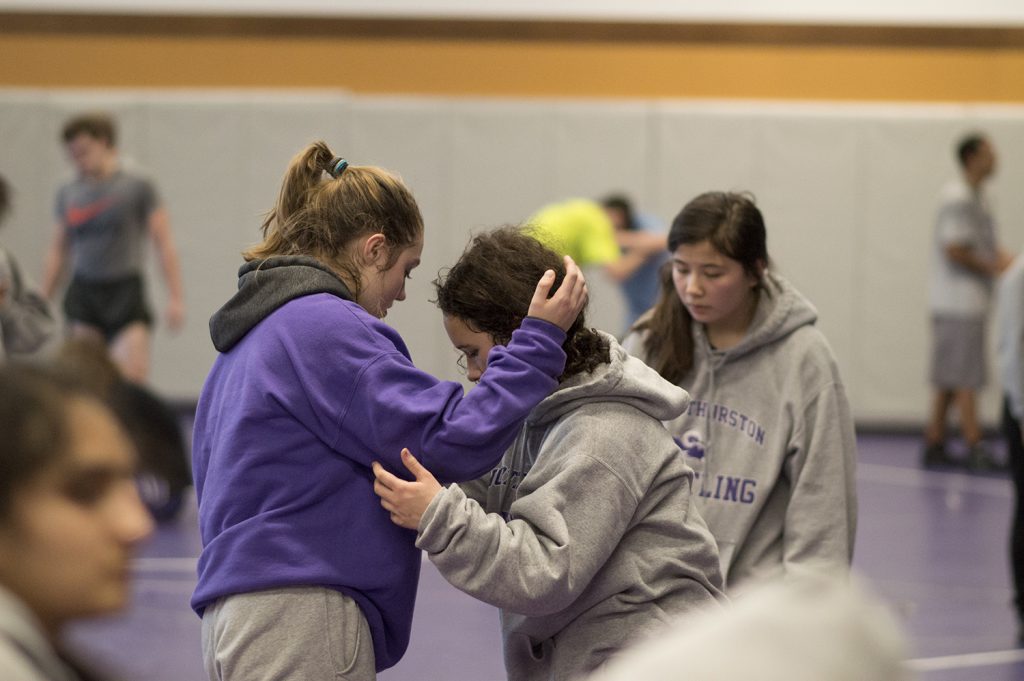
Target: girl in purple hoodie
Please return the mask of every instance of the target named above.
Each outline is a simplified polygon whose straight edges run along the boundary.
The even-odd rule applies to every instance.
[[[351,165],[319,141],[298,154],[288,167],[277,204],[263,223],[263,242],[245,252],[236,294],[210,319],[211,338],[219,353],[200,394],[194,430],[193,463],[203,547],[191,606],[202,616],[204,660],[210,679],[370,679],[399,660],[408,643],[420,564],[414,533],[393,525],[373,494],[372,460],[381,460],[398,470],[403,446],[431,453],[430,470],[450,481],[470,480],[491,469],[515,436],[528,412],[554,389],[565,364],[564,335],[587,300],[586,284],[578,268],[568,258],[563,279],[548,271],[537,285],[528,316],[504,346],[498,349],[486,379],[466,396],[460,383],[442,381],[416,368],[400,335],[382,320],[393,303],[405,299],[405,280],[421,260],[424,225],[414,197],[399,179],[381,168]]]

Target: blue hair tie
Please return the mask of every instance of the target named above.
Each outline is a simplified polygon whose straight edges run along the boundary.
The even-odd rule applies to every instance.
[[[338,178],[349,165],[348,161],[340,157],[335,157],[331,162],[332,169],[330,173],[334,178]]]

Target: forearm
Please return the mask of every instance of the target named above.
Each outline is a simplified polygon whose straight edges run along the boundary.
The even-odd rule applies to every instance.
[[[462,481],[474,479],[489,472],[513,440],[529,412],[557,387],[557,378],[564,369],[565,355],[562,347],[565,337],[564,331],[549,323],[528,317],[514,333],[508,346],[496,346],[489,356],[487,370],[476,385],[447,408],[428,416],[436,426],[419,429],[423,433],[421,451],[430,460],[426,467],[445,481]]]
[[[451,486],[436,497],[420,523],[417,546],[425,551],[446,580],[462,591],[493,606],[532,616],[540,616],[561,610],[574,599],[569,572],[570,550],[566,537],[559,538],[541,535],[532,525],[520,520],[508,523],[498,514],[488,514],[475,502],[467,498],[458,486]]]
[[[446,579],[460,589],[492,605],[530,616],[543,616],[564,610],[583,593],[617,546],[635,512],[638,501],[610,470],[581,455],[550,479],[512,503],[508,511],[509,522],[497,513],[487,513],[454,485],[437,496],[420,522],[417,546],[425,550]],[[578,494],[579,480],[586,480],[590,496],[585,499]]]
[[[624,249],[636,251],[642,255],[648,257],[656,253],[667,250],[667,235],[644,231],[627,231],[623,230],[616,233],[616,239],[620,247]]]
[[[173,244],[166,244],[160,251],[161,256],[160,259],[162,271],[169,297],[178,301],[183,301],[183,288],[180,265],[177,250]]]
[[[997,263],[991,260],[980,257],[970,248],[965,246],[950,246],[946,248],[946,255],[950,260],[958,265],[983,276],[990,277],[994,276],[997,272]]]
[[[631,250],[626,252],[617,260],[605,265],[605,272],[615,281],[620,283],[624,281],[634,274],[647,260],[649,256],[639,251],[635,251]]]
[[[528,317],[514,333],[508,346],[495,346],[488,358],[488,368],[476,386],[466,393],[460,383],[441,380],[415,367],[404,353],[386,352],[366,362],[353,389],[359,397],[350,402],[343,420],[327,439],[333,448],[367,464],[377,459],[389,470],[401,470],[400,451],[406,446],[442,483],[472,480],[489,472],[515,438],[529,412],[554,390],[565,363],[564,332],[553,324]],[[343,344],[332,344],[300,364],[299,383],[331,385],[331,374],[323,365],[351,363],[351,351]],[[353,433],[361,433],[358,443],[350,440]],[[380,419],[382,413],[390,414],[388,419]]]
[[[170,226],[169,217],[165,208],[159,207],[151,214],[149,220],[149,227],[151,236],[158,252],[162,272],[169,297],[173,302],[180,303],[183,299],[183,289],[178,252],[174,242]]]
[[[42,278],[40,288],[40,293],[45,299],[50,300],[56,292],[57,286],[63,272],[66,256],[64,247],[62,243],[53,243],[48,249],[44,261]]]

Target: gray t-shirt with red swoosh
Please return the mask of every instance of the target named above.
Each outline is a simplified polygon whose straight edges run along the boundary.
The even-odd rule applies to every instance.
[[[119,170],[109,178],[100,181],[79,178],[63,186],[58,192],[56,202],[57,218],[65,230],[71,252],[73,276],[90,281],[109,281],[140,273],[143,268],[145,239],[149,218],[160,204],[152,181],[124,170]]]

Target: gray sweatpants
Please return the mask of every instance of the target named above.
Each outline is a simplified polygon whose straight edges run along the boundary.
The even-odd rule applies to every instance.
[[[205,668],[211,681],[374,681],[376,677],[372,641],[366,620],[357,604],[349,597],[335,590],[321,587],[288,587],[229,596],[220,599],[205,609],[202,621],[202,644]]]

